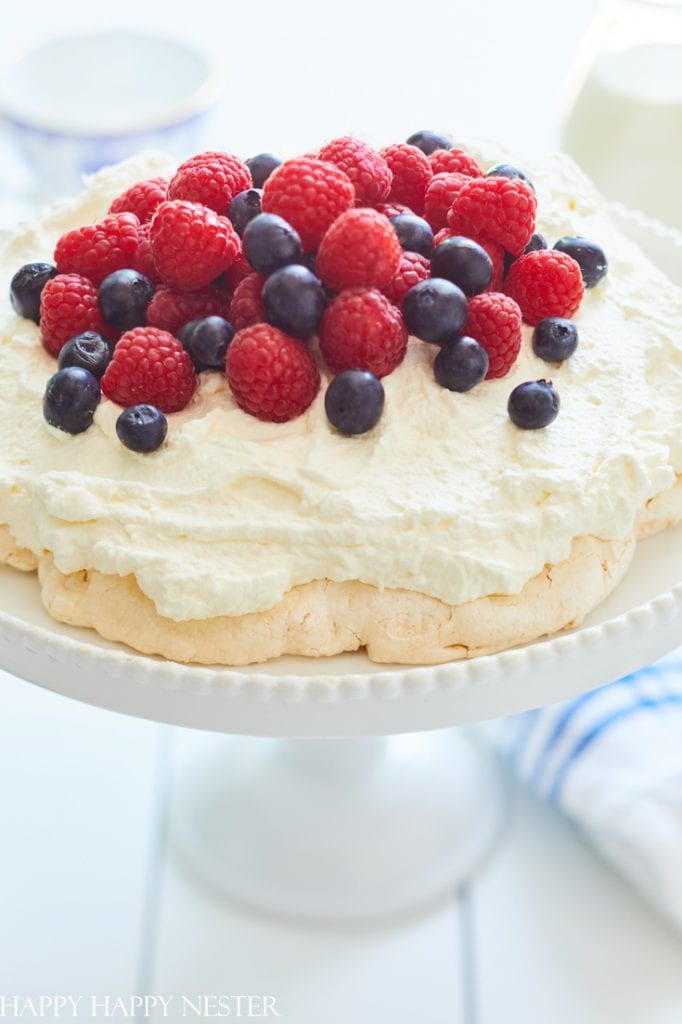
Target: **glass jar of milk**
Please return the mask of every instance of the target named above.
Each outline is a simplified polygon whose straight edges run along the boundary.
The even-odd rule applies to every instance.
[[[584,167],[607,198],[619,200],[677,227],[682,227],[682,0],[615,0],[604,7],[586,40],[569,86],[569,111],[563,129],[563,147]]]

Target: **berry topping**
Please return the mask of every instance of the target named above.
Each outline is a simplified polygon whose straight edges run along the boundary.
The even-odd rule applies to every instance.
[[[23,266],[13,275],[10,286],[10,297],[13,308],[18,315],[32,320],[36,323],[40,323],[40,307],[42,290],[48,281],[57,275],[57,268],[50,263],[40,262],[34,262]]]
[[[98,292],[98,300],[100,311],[109,324],[123,331],[145,324],[148,307],[155,290],[153,283],[141,273],[130,269],[122,269],[109,274],[100,285]]]
[[[139,220],[132,212],[107,215],[102,221],[71,230],[61,237],[55,246],[54,259],[60,274],[77,274],[88,278],[97,286],[109,274],[116,270],[128,267],[136,252],[139,240]]]
[[[513,165],[506,163],[501,163],[493,166],[486,173],[486,177],[504,177],[512,179],[519,179],[523,181],[534,191],[534,187],[532,182],[526,173]]]
[[[184,200],[205,206],[222,215],[226,215],[231,201],[237,194],[252,187],[251,173],[245,163],[236,156],[223,152],[209,151],[194,156],[181,164],[168,186],[167,197],[171,200]]]
[[[584,282],[586,288],[592,288],[606,276],[608,268],[608,261],[602,248],[596,243],[587,238],[579,236],[565,236],[555,243],[554,249],[565,253],[572,257],[579,264]]]
[[[80,434],[91,426],[95,412],[100,400],[100,384],[94,375],[81,367],[73,366],[59,370],[48,380],[43,401],[43,414],[48,424],[70,434]]]
[[[317,256],[317,270],[322,280],[335,291],[360,286],[381,288],[388,284],[399,266],[401,254],[401,246],[393,226],[381,213],[369,208],[359,208],[345,212],[339,217],[323,237]]]
[[[451,282],[441,278],[431,278],[418,284],[406,293],[403,303],[403,312],[407,326],[411,332],[423,341],[441,344],[460,334],[467,317],[467,300],[461,289]]]
[[[366,370],[378,377],[382,377],[390,373],[402,362],[407,348],[408,334],[400,311],[379,291],[366,288],[355,288],[343,292],[333,300],[324,313],[320,337],[320,348],[331,370],[336,374],[351,368]]]
[[[556,419],[560,406],[560,399],[551,381],[539,380],[521,383],[513,389],[508,400],[508,413],[510,418],[515,425],[523,429],[539,429],[545,427]]]
[[[416,252],[404,251],[401,256],[399,267],[389,284],[384,287],[383,291],[391,301],[400,306],[407,292],[418,283],[430,278],[430,261]]]
[[[165,200],[168,183],[167,178],[157,177],[152,179],[137,182],[114,200],[109,207],[109,214],[129,212],[136,215],[141,225],[149,222],[158,206]]]
[[[400,214],[390,220],[398,237],[401,247],[405,250],[417,252],[426,257],[430,256],[433,248],[433,230],[425,219],[412,214]]]
[[[262,190],[253,188],[239,193],[231,200],[228,212],[228,216],[239,236],[243,236],[247,224],[261,213]]]
[[[437,382],[446,389],[458,392],[465,392],[476,386],[487,374],[489,363],[489,358],[486,350],[476,339],[463,335],[446,342],[439,350],[434,361],[434,375]]]
[[[276,214],[283,218],[297,231],[306,252],[314,251],[318,247],[323,235],[339,215],[353,207],[355,200],[355,191],[347,175],[334,164],[309,157],[302,157],[284,162],[270,176],[264,186],[262,204],[264,212]]]
[[[469,301],[468,315],[464,329],[464,333],[474,338],[486,349],[489,359],[489,365],[486,377],[491,379],[505,376],[515,362],[520,349],[522,337],[522,320],[520,308],[510,297],[500,293],[489,292],[474,297]]]
[[[88,331],[74,337],[63,346],[59,354],[58,361],[59,370],[68,367],[79,367],[86,370],[99,380],[102,376],[111,359],[112,349],[108,342],[99,334],[93,331]]]
[[[468,238],[454,236],[440,243],[433,252],[431,263],[431,271],[434,277],[446,279],[459,286],[466,296],[472,296],[484,291],[490,284],[493,273],[493,264],[488,254],[482,246]]]
[[[290,337],[269,324],[257,324],[238,331],[228,349],[226,369],[228,381],[238,405],[245,411],[262,420],[280,422],[291,420],[302,414],[312,403],[319,389],[320,381],[319,371],[308,349],[299,341]]]
[[[53,356],[57,356],[65,343],[75,336],[87,331],[95,331],[108,337],[111,333],[100,313],[97,300],[97,290],[90,280],[75,274],[60,274],[45,283],[41,296],[40,325],[43,345]]]
[[[161,410],[150,404],[136,404],[125,409],[118,417],[116,423],[116,432],[123,445],[132,451],[145,454],[157,450],[162,444],[166,438],[168,427],[166,416]]]
[[[434,175],[427,189],[424,207],[424,216],[435,232],[446,226],[447,220],[447,215],[454,200],[459,191],[469,178],[464,174],[453,172],[442,172]]]
[[[545,318],[555,316],[572,319],[578,308],[584,293],[584,285],[579,264],[570,256],[560,250],[537,250],[522,256],[512,265],[505,282],[505,291],[519,303],[525,323],[534,325]]]
[[[296,230],[280,216],[270,213],[265,213],[258,216],[248,223],[244,232],[243,241],[244,255],[253,269],[262,274],[268,275],[283,266],[300,261],[303,251],[301,240]]]
[[[520,180],[501,177],[483,177],[472,179],[464,184],[454,200],[448,216],[448,225],[454,232],[471,237],[487,237],[501,245],[514,255],[520,254],[530,239],[534,229],[534,221],[537,202],[534,193],[526,183]]]
[[[547,248],[547,244],[543,235],[538,232],[534,232],[531,237],[522,254],[523,255],[533,251]],[[507,252],[504,252],[504,277],[507,274],[511,266],[519,257],[514,256]]]
[[[571,320],[558,317],[548,317],[538,323],[534,330],[532,340],[533,350],[537,356],[548,362],[560,362],[570,357],[576,350],[578,343],[578,334],[576,326]]]
[[[162,203],[157,210],[151,222],[150,241],[154,260],[159,272],[167,284],[175,288],[191,291],[207,285],[228,268],[240,252],[239,238],[227,216],[218,216],[214,210],[191,201],[173,200]]]
[[[222,317],[213,315],[197,319],[187,322],[177,336],[189,354],[197,372],[208,370],[224,370],[227,349],[234,335],[235,331],[231,323]]]
[[[275,169],[280,165],[282,161],[272,153],[264,152],[246,160],[246,165],[251,173],[254,188],[262,189],[265,183]]]
[[[346,435],[356,435],[365,433],[370,430],[378,423],[383,410],[385,398],[383,385],[375,375],[365,370],[350,369],[341,373],[331,381],[325,394],[325,409],[328,420],[337,430]]]
[[[453,173],[459,173],[471,177],[479,177],[483,175],[483,171],[474,158],[459,148],[451,148],[446,150],[439,149],[432,153],[429,158],[432,168],[433,174],[446,172]]]
[[[156,285],[161,284],[162,280],[161,276],[155,263],[149,239],[150,229],[150,223],[140,225],[139,234],[139,242],[138,247],[132,259],[130,260],[129,267],[141,273]]]
[[[165,286],[158,287],[147,309],[147,324],[176,335],[184,325],[195,319],[210,316],[227,316],[230,300],[228,295],[212,284],[202,289],[191,292],[181,292]]]
[[[184,409],[194,393],[197,381],[191,358],[179,340],[166,331],[151,327],[138,327],[124,334],[117,344],[111,361],[102,379],[102,390],[107,397],[118,404],[126,407],[140,403],[152,404],[167,414]]]
[[[332,162],[344,172],[354,187],[357,205],[373,205],[386,199],[390,192],[392,181],[392,174],[385,160],[367,144],[350,136],[346,136],[334,140],[323,147],[318,154],[318,159]]]
[[[318,331],[326,303],[326,295],[321,281],[305,266],[293,264],[276,270],[267,280],[263,288],[261,298],[266,320],[285,333],[305,341]]]
[[[428,158],[421,150],[414,146],[406,144],[394,144],[382,150],[380,154],[389,166],[393,176],[389,198],[409,207],[411,211],[419,215],[423,214],[426,191],[433,175],[433,170]]]
[[[237,331],[265,320],[265,315],[262,302],[262,293],[266,278],[258,273],[252,273],[241,282],[236,288],[229,307],[229,320]]]
[[[437,149],[450,149],[451,143],[447,136],[428,130],[422,130],[414,133],[406,140],[407,144],[419,148],[427,157]]]

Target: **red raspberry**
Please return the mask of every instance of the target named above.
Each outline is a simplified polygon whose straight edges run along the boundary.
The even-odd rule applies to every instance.
[[[373,205],[386,199],[391,188],[392,174],[385,160],[367,144],[350,136],[345,136],[329,143],[318,152],[318,159],[333,163],[345,173],[353,185],[358,205]]]
[[[284,422],[298,417],[311,405],[320,387],[320,374],[310,351],[304,344],[266,323],[259,323],[238,331],[228,347],[226,366],[227,377],[237,404],[245,411],[262,420],[274,422]]]
[[[141,225],[147,223],[151,218],[157,207],[165,200],[168,183],[167,178],[157,177],[136,183],[119,196],[113,200],[109,208],[109,214],[127,212],[136,214]]]
[[[456,233],[447,227],[443,227],[437,232],[434,237],[434,248],[440,244],[448,238],[455,237]]]
[[[49,280],[44,287],[41,294],[40,315],[40,328],[43,345],[49,353],[56,357],[65,343],[75,336],[86,331],[94,331],[111,338],[113,329],[106,324],[99,311],[97,300],[97,290],[92,282],[76,274],[60,274]]]
[[[299,234],[305,251],[314,251],[318,246],[324,234],[338,216],[353,207],[355,200],[355,191],[347,175],[334,164],[309,157],[303,157],[286,161],[276,168],[263,186],[262,207],[264,212],[277,214],[287,221]]]
[[[229,306],[229,296],[212,284],[193,292],[180,292],[163,285],[156,290],[147,310],[147,324],[175,335],[190,320],[214,315],[227,318]]]
[[[402,362],[407,348],[408,333],[400,311],[379,290],[364,288],[355,288],[343,292],[333,300],[324,313],[320,333],[320,348],[331,370],[336,373],[351,369],[364,369],[379,377],[389,374]]]
[[[378,211],[368,208],[358,208],[346,212],[337,219],[324,236],[317,254],[316,265],[318,276],[335,291],[360,286],[381,288],[389,283],[399,266],[402,250],[398,237],[391,223]]]
[[[159,272],[166,283],[175,288],[191,291],[207,285],[229,267],[240,252],[241,246],[239,238],[228,218],[219,216],[212,209],[187,201],[176,200],[163,202],[155,213],[151,223],[150,240],[153,256]]]
[[[232,264],[225,273],[225,280],[226,286],[230,291],[234,291],[241,282],[253,273],[253,269],[246,258],[242,250]]]
[[[475,296],[468,301],[468,317],[462,333],[474,338],[488,351],[489,367],[486,378],[491,379],[505,376],[515,362],[519,352],[522,338],[522,320],[520,308],[510,297],[500,293],[487,292]]]
[[[504,263],[505,251],[502,246],[485,238],[475,239],[481,247],[488,253],[493,265],[493,272],[490,283],[486,291],[492,292],[496,292],[500,291],[504,277]]]
[[[446,226],[448,213],[456,195],[468,179],[466,175],[459,173],[436,173],[433,177],[426,191],[424,207],[424,217],[435,232]]]
[[[109,214],[100,222],[71,230],[58,239],[54,252],[54,260],[60,274],[76,274],[89,279],[98,286],[106,276],[114,271],[129,267],[139,244],[139,220],[133,213]]]
[[[469,177],[481,177],[484,173],[474,158],[459,148],[453,148],[448,150],[442,149],[435,150],[428,158],[431,164],[434,175],[442,172],[459,173]]]
[[[411,211],[420,215],[423,214],[425,194],[434,172],[428,158],[420,149],[405,143],[400,143],[389,146],[380,151],[380,155],[384,158],[394,176],[389,198],[410,207]]]
[[[131,268],[143,274],[156,285],[160,284],[162,280],[155,263],[152,251],[149,237],[150,233],[150,223],[141,224],[139,231],[139,242],[138,247],[130,264]]]
[[[237,157],[223,152],[208,151],[197,155],[182,163],[168,185],[167,198],[173,200],[185,200],[206,206],[218,213],[226,216],[230,202],[235,195],[252,187],[252,177],[246,164]]]
[[[501,245],[514,255],[519,255],[526,246],[533,232],[536,207],[536,195],[523,180],[498,177],[471,178],[461,189],[454,200],[448,216],[448,225],[455,232],[472,238],[487,237]]]
[[[197,377],[190,357],[180,342],[168,332],[151,327],[139,327],[124,333],[117,344],[112,358],[101,380],[102,390],[106,397],[125,407],[140,403],[150,403],[166,413],[177,412],[186,406],[194,393],[197,383]]]
[[[533,325],[548,317],[572,318],[578,309],[584,293],[584,284],[579,264],[569,254],[553,249],[534,251],[522,256],[512,264],[505,282],[505,290],[519,305],[526,323]]]
[[[389,219],[402,214],[413,214],[413,210],[404,204],[391,201],[376,203],[374,208],[379,212]]]
[[[228,320],[237,331],[265,320],[261,296],[266,279],[263,275],[253,272],[236,287],[230,304]]]
[[[389,284],[383,288],[383,292],[396,305],[401,306],[405,295],[409,289],[430,276],[430,261],[421,254],[411,251],[403,251],[398,269]]]

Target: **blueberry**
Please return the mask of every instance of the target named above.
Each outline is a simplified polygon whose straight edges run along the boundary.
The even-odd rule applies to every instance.
[[[570,357],[576,350],[578,343],[578,333],[575,325],[571,320],[559,317],[548,317],[539,322],[535,327],[532,338],[533,350],[537,356],[548,362],[560,362]]]
[[[71,434],[78,434],[88,429],[92,424],[95,411],[100,400],[100,385],[95,376],[87,370],[77,366],[73,366],[59,370],[48,380],[43,401],[43,411],[46,421],[51,425]]]
[[[308,269],[300,264],[292,264],[275,271],[267,280],[262,292],[262,300],[265,317],[268,322],[291,336],[305,340],[317,332],[324,311],[328,302],[322,282]]]
[[[219,316],[210,316],[190,321],[182,327],[178,334],[179,339],[191,357],[195,368],[199,372],[206,370],[224,370],[227,349],[235,333],[233,326],[225,319]]]
[[[442,346],[434,361],[434,376],[438,383],[443,387],[455,392],[466,392],[478,384],[485,376],[488,371],[489,359],[487,351],[474,338],[464,335],[448,341]]]
[[[341,373],[332,380],[327,389],[325,396],[325,410],[330,423],[344,435],[355,435],[364,433],[372,429],[380,419],[383,410],[385,397],[383,386],[378,378],[368,371],[357,369],[350,369]]]
[[[105,277],[98,289],[98,303],[100,311],[107,322],[118,329],[125,331],[145,324],[147,309],[155,290],[155,286],[146,276],[132,269],[123,269],[114,272]]]
[[[460,333],[467,318],[467,300],[461,289],[456,285],[442,278],[434,277],[419,283],[408,291],[403,301],[403,311],[408,330],[422,340],[438,344],[442,344]]]
[[[264,152],[246,160],[246,163],[251,173],[253,184],[255,188],[261,189],[273,171],[281,164],[281,160],[271,153]]]
[[[504,177],[512,179],[519,179],[523,181],[534,191],[535,190],[532,182],[526,173],[513,165],[506,163],[500,163],[489,169],[486,173],[486,177]]]
[[[151,404],[138,404],[126,408],[119,416],[116,422],[116,432],[123,445],[133,451],[144,454],[157,450],[165,440],[167,433],[167,419],[163,412]]]
[[[59,370],[68,367],[79,367],[90,372],[97,380],[101,378],[111,359],[112,352],[110,344],[99,334],[93,331],[87,331],[69,340],[62,348],[59,354],[58,361]]]
[[[441,134],[428,130],[422,130],[413,134],[406,140],[408,144],[417,147],[428,156],[437,149],[450,149],[452,145],[451,140]]]
[[[434,277],[446,279],[457,285],[469,297],[484,291],[491,282],[493,271],[493,264],[487,252],[477,243],[469,238],[454,236],[440,243],[433,252],[431,263],[431,272]]]
[[[560,405],[559,395],[554,388],[552,382],[543,379],[536,381],[531,381],[519,384],[511,393],[508,402],[508,413],[511,420],[517,426],[524,429],[538,429],[547,426],[557,417]]]
[[[254,270],[266,276],[286,265],[299,262],[303,254],[303,249],[298,233],[282,218],[274,214],[262,213],[248,223],[243,234],[243,244],[244,254]]]
[[[578,236],[565,236],[555,243],[554,249],[564,252],[575,259],[579,263],[584,283],[587,288],[592,288],[604,278],[608,269],[608,261],[602,248],[596,243],[584,237]]]
[[[242,236],[247,224],[261,213],[262,189],[252,188],[237,194],[230,203],[228,211],[228,216],[238,234]]]
[[[416,252],[426,257],[430,256],[433,249],[433,231],[427,221],[415,215],[409,214],[400,214],[390,219],[398,236],[401,245],[404,250]]]
[[[522,254],[524,255],[530,252],[547,248],[547,243],[544,237],[539,232],[534,232],[529,241]],[[504,271],[505,277],[508,272],[512,264],[519,258],[505,251],[504,262]]]
[[[10,286],[10,295],[12,306],[18,315],[39,323],[40,317],[40,301],[42,290],[47,281],[57,275],[57,268],[51,264],[42,262],[36,262],[24,265],[13,275]]]

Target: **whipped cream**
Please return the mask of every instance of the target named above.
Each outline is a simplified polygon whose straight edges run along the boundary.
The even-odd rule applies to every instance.
[[[48,426],[42,416],[43,387],[57,365],[42,347],[37,326],[14,315],[7,299],[0,314],[0,523],[8,524],[17,542],[38,554],[48,549],[62,573],[94,568],[105,574],[133,575],[161,614],[177,621],[266,610],[291,588],[316,579],[359,580],[380,588],[406,588],[455,604],[485,595],[516,593],[547,564],[567,558],[573,538],[589,535],[608,540],[630,537],[636,515],[652,497],[671,486],[682,469],[682,295],[607,219],[600,196],[567,157],[555,156],[540,166],[527,166],[538,190],[538,228],[551,242],[565,234],[585,234],[602,244],[610,261],[609,277],[586,295],[576,319],[581,342],[573,358],[556,367],[533,356],[530,328],[525,328],[520,359],[506,378],[485,382],[464,395],[441,389],[432,376],[435,347],[411,338],[405,362],[384,381],[387,402],[380,424],[368,435],[344,438],[328,427],[321,393],[305,415],[287,424],[266,424],[237,409],[223,375],[207,373],[187,410],[169,417],[168,442],[152,455],[133,454],[119,443],[114,427],[121,408],[103,399],[89,431],[74,437]],[[149,153],[95,175],[83,196],[60,204],[17,234],[0,238],[0,265],[5,283],[24,262],[50,258],[56,239],[67,229],[101,218],[113,197],[137,180],[171,171],[167,159]],[[508,421],[507,395],[519,381],[551,377],[562,399],[559,418],[544,431],[522,431]],[[496,148],[475,151],[485,166],[509,157]]]

